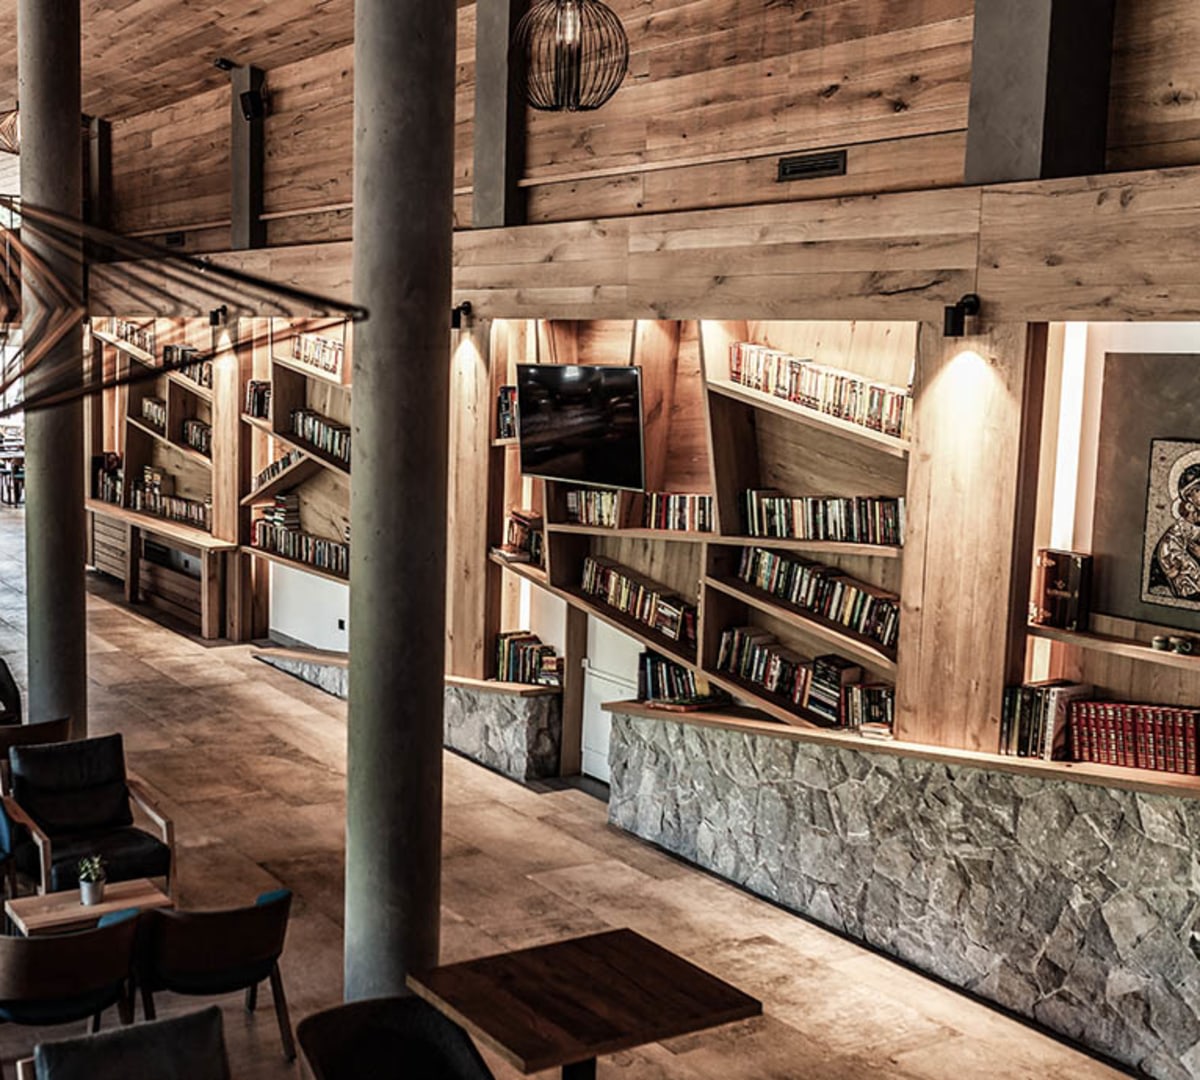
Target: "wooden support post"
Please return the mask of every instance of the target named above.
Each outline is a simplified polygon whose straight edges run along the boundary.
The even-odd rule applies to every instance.
[[[231,159],[231,250],[243,250],[265,246],[266,226],[262,219],[263,201],[264,123],[262,104],[263,98],[264,72],[249,65],[231,70],[231,122],[230,137]]]
[[[508,47],[525,5],[523,0],[477,0],[474,139],[473,225],[477,228],[505,227],[525,224],[525,198],[518,183],[524,166],[525,102],[520,94],[517,65],[523,61]]]
[[[560,775],[571,776],[580,774],[582,762],[582,737],[585,671],[582,663],[587,654],[588,617],[586,612],[570,603],[567,607],[564,649],[562,709],[562,736],[560,754]]]

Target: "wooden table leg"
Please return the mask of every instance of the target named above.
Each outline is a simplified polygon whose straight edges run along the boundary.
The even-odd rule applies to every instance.
[[[562,1069],[562,1080],[595,1080],[597,1060],[593,1058],[584,1061],[566,1065]]]
[[[223,554],[206,551],[200,555],[201,577],[201,637],[209,641],[222,636],[221,615],[224,586],[224,580],[221,572],[224,562]]]
[[[125,589],[125,601],[130,604],[136,604],[139,599],[139,582],[141,551],[141,529],[131,524],[127,531],[127,539]]]

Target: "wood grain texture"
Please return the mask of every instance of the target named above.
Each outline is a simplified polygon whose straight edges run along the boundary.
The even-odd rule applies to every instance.
[[[408,977],[410,988],[525,1072],[536,1072],[761,1014],[762,1003],[627,928],[445,966]]]
[[[907,498],[907,529],[902,585],[902,626],[898,654],[898,738],[977,751],[996,751],[1003,688],[1006,683],[1014,575],[1013,552],[1018,539],[1019,481],[1023,464],[1023,409],[1027,379],[1044,377],[1041,367],[1028,355],[1029,335],[1025,325],[994,326],[986,336],[947,341],[936,326],[921,326],[915,389],[914,441]]]

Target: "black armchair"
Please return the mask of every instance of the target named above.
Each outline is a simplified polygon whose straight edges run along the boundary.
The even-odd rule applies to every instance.
[[[6,662],[0,657],[0,725],[20,724],[22,717],[22,704],[20,690]]]
[[[40,1044],[36,1047],[34,1061],[37,1080],[129,1080],[133,1077],[156,1077],[160,1080],[229,1080],[230,1072],[223,1034],[220,1008],[213,1007],[165,1020],[123,1028],[101,1034]]]
[[[117,734],[53,745],[14,746],[9,750],[12,796],[4,798],[4,808],[12,822],[27,829],[30,838],[21,837],[13,848],[18,868],[38,882],[38,892],[67,890],[78,886],[78,860],[93,853],[103,856],[109,881],[165,876],[169,895],[173,890],[174,859],[173,824],[157,809],[137,780],[126,775],[122,737]],[[130,803],[132,798],[159,829],[159,838],[134,826]]]
[[[390,1074],[441,1080],[494,1080],[494,1076],[464,1030],[417,997],[393,997],[365,1000],[331,1008],[304,1018],[297,1027],[297,1038],[315,1080],[353,1080]]]
[[[245,990],[247,1010],[255,1010],[258,984],[269,979],[285,1058],[290,1061],[295,1058],[294,1042],[278,960],[283,951],[292,897],[290,890],[280,889],[260,895],[252,906],[216,911],[186,911],[158,909],[144,913],[134,979],[140,990],[146,1019],[155,1019],[154,992],[165,991],[188,995],[212,996]]]
[[[0,796],[11,793],[8,752],[12,746],[66,742],[69,736],[69,719],[59,719],[35,724],[0,724]],[[17,892],[15,850],[19,831],[14,826],[4,809],[0,806],[0,871],[4,874],[7,896],[15,897]]]

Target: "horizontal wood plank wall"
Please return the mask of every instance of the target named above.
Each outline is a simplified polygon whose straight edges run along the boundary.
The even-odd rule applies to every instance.
[[[1200,7],[1191,0],[1118,0],[1108,142],[1109,169],[1131,170],[1200,163]]]
[[[628,32],[632,51],[629,77],[613,99],[596,114],[529,113],[526,175],[532,220],[544,221],[819,197],[823,195],[959,184],[962,180],[962,133],[966,124],[973,17],[971,0],[835,0],[803,6],[736,0],[614,0]],[[846,178],[777,185],[774,165],[781,152],[851,147]],[[904,146],[909,139],[922,141],[919,150]]]
[[[458,299],[469,299],[480,313],[500,317],[534,313],[553,318],[653,317],[658,318],[912,318],[915,311],[927,318],[939,318],[941,306],[974,289],[980,189],[947,191],[820,201],[686,214],[661,215],[472,232],[456,237],[455,289]]]
[[[1200,169],[1191,168],[990,187],[983,191],[979,285],[989,318],[999,320],[1183,320],[1200,318],[1200,268],[1191,239],[1200,227]]]
[[[228,225],[231,215],[229,118],[230,114],[230,89],[226,86],[166,107],[113,123],[113,157],[112,219],[114,232],[137,234],[224,225],[222,246],[228,247]]]

